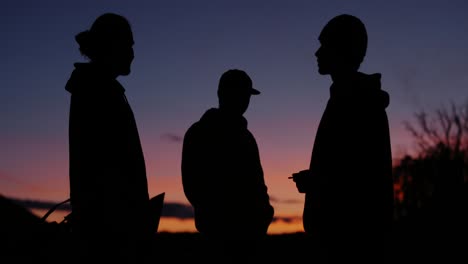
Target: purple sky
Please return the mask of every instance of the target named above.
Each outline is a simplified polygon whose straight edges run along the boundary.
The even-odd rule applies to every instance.
[[[466,1],[227,1],[39,1],[5,0],[0,11],[2,40],[0,46],[4,62],[1,66],[2,95],[0,99],[0,193],[9,196],[60,201],[68,197],[68,122],[69,94],[63,89],[76,61],[84,61],[74,40],[75,34],[90,27],[95,18],[105,12],[115,12],[126,16],[134,28],[135,58],[131,76],[118,78],[127,90],[126,94],[137,119],[148,168],[148,179],[152,196],[166,190],[166,200],[185,203],[180,184],[180,138],[191,123],[197,120],[207,108],[217,106],[216,88],[219,76],[228,68],[244,69],[252,77],[255,87],[263,93],[253,98],[246,114],[251,129],[258,141],[267,184],[273,197],[278,201],[303,198],[286,178],[292,173],[307,167],[317,125],[327,100],[330,77],[318,75],[314,53],[318,47],[317,37],[325,23],[335,15],[346,13],[358,16],[366,25],[369,37],[369,48],[361,70],[367,73],[382,72],[382,87],[391,94],[391,102],[387,112],[390,120],[393,151],[395,157],[412,150],[411,139],[401,123],[411,119],[414,112],[423,109],[430,110],[452,101],[461,102],[468,99],[468,21]],[[302,203],[291,207],[286,203],[277,203],[278,212],[297,213],[301,211]]]

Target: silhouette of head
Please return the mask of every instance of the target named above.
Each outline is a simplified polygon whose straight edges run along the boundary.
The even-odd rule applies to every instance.
[[[236,69],[232,69],[223,73],[219,81],[218,90],[218,96],[220,109],[222,109],[233,114],[240,115],[244,114],[248,107],[250,102],[251,95],[257,95],[261,93],[252,87],[252,81],[250,77],[244,71]]]
[[[342,14],[331,19],[325,26],[320,34],[319,39],[321,45],[315,54],[317,58],[319,73],[323,75],[354,71],[358,70],[365,56],[367,47],[367,34],[365,26],[360,19],[354,16],[346,14]]]
[[[80,52],[85,56],[89,58],[92,62],[104,67],[108,71],[117,76],[120,75],[128,75],[131,70],[131,64],[134,58],[133,44],[134,44],[133,36],[130,24],[126,18],[120,15],[111,13],[105,13],[97,18],[89,30],[84,31],[76,35],[75,39],[79,45]]]

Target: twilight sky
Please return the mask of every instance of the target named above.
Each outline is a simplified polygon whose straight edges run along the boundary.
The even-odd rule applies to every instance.
[[[403,120],[412,120],[414,111],[434,109],[451,101],[460,102],[468,100],[468,15],[468,2],[463,0],[447,1],[299,1],[295,0],[279,1],[225,0],[178,1],[69,1],[47,0],[41,1],[5,0],[0,11],[1,34],[0,51],[4,62],[1,66],[2,95],[0,99],[0,194],[11,197],[55,201],[68,198],[68,128],[69,94],[63,89],[75,62],[86,61],[80,54],[73,36],[89,28],[96,17],[108,11],[126,16],[132,25],[135,42],[135,56],[131,75],[118,78],[127,90],[126,95],[133,109],[138,124],[146,160],[150,196],[166,191],[166,202],[187,204],[180,178],[181,139],[187,128],[209,108],[217,106],[216,90],[219,77],[226,69],[237,68],[245,70],[253,79],[254,85],[263,94],[253,97],[246,115],[250,129],[257,139],[266,180],[277,217],[300,217],[293,226],[279,225],[272,228],[275,232],[301,229],[303,195],[298,193],[293,182],[286,178],[292,173],[307,168],[317,126],[329,95],[330,77],[318,75],[314,53],[319,46],[318,35],[328,20],[337,15],[347,13],[360,17],[367,27],[369,37],[368,52],[360,70],[367,73],[382,72],[382,86],[392,97],[387,111],[390,122],[393,156],[397,158],[413,149],[412,141],[402,124]],[[178,230],[176,221],[160,222],[168,230]],[[194,229],[189,221],[183,228]]]

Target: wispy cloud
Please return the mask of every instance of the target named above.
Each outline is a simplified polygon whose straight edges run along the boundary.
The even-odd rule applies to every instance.
[[[273,222],[277,222],[281,221],[282,222],[291,223],[295,221],[302,221],[302,217],[298,217],[300,216],[296,217],[274,217]]]
[[[174,133],[166,133],[161,135],[161,138],[164,140],[171,142],[179,143],[183,141],[183,137]]]
[[[173,217],[181,219],[189,219],[194,217],[193,210],[193,208],[189,205],[187,205],[179,203],[165,203],[162,210],[162,216],[165,217]]]
[[[171,217],[176,218],[182,220],[193,219],[194,216],[193,207],[190,205],[179,203],[174,203],[170,202],[168,203],[164,203],[162,211],[162,217]],[[7,198],[10,200],[19,205],[28,209],[39,209],[48,210],[58,204],[58,202],[46,201],[27,199]],[[299,220],[300,217],[274,217],[273,222],[281,221],[283,222],[290,223]],[[55,210],[68,211],[72,210],[69,203],[65,203]],[[287,200],[282,202],[288,202]],[[294,203],[295,201],[290,200]]]
[[[42,201],[38,200],[26,199],[8,198],[12,201],[19,205],[29,209],[41,209],[48,210],[50,209],[59,203],[60,202]],[[69,203],[65,203],[57,208],[56,210],[70,211],[72,209],[71,208]]]
[[[162,211],[162,217],[172,217],[182,219],[188,219],[193,218],[193,208],[189,205],[178,203],[172,203],[164,203]],[[56,206],[59,202],[46,201],[29,199],[7,198],[17,204],[28,209],[37,209],[48,210]],[[71,207],[69,203],[66,203],[56,208],[57,211],[70,211]],[[105,204],[101,205],[105,207]]]
[[[270,195],[270,200],[272,203],[276,203],[293,204],[304,203],[304,201],[303,200],[295,199],[278,199],[277,197],[271,196]]]

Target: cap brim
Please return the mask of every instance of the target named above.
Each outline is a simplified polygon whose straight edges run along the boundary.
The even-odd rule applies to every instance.
[[[253,88],[250,88],[250,93],[253,95],[259,95],[261,92]]]

